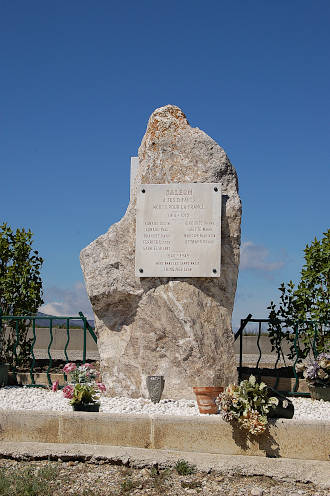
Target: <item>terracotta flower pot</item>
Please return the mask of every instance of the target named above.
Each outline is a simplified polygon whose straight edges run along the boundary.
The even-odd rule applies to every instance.
[[[219,410],[218,406],[215,401],[219,394],[223,392],[224,387],[212,386],[210,387],[193,387],[193,390],[196,396],[198,406],[200,414],[218,414]]]

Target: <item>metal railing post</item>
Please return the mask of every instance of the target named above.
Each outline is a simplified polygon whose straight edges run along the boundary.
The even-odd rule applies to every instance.
[[[240,382],[241,378],[242,359],[243,349],[243,331],[245,327],[251,318],[253,314],[249,314],[246,319],[241,319],[240,327],[236,333],[234,335],[234,340],[235,342],[239,336],[240,340],[240,347],[239,366],[238,379]]]
[[[84,318],[83,323],[84,323],[83,334],[83,363],[87,362],[86,361],[87,351],[87,338],[86,331],[87,333],[86,325],[86,321]]]
[[[49,324],[50,340],[48,348],[49,364],[47,371],[47,377],[49,386],[53,385],[52,384],[51,378],[50,376],[50,372],[52,364],[52,357],[50,351],[51,346],[53,341],[53,331],[52,333],[53,319],[51,318],[49,318]]]
[[[34,351],[34,347],[36,340],[36,339],[35,319],[34,317],[32,320],[33,340],[31,344],[31,348],[32,360],[30,370],[30,376],[32,384],[33,385],[35,384],[34,373],[35,358]]]
[[[3,336],[2,319],[2,309],[0,306],[0,353],[2,353],[3,341]]]
[[[241,380],[241,376],[242,374],[241,369],[242,371],[243,357],[242,359],[243,351],[243,334],[241,331],[240,336],[240,348],[239,365],[239,372],[238,377],[240,383]],[[243,323],[243,319],[241,319],[241,323],[240,327],[242,328]]]

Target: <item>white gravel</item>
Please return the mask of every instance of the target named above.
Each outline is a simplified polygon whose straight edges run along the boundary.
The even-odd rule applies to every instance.
[[[108,413],[123,414],[171,415],[192,416],[200,416],[196,402],[192,400],[162,400],[157,404],[153,404],[150,400],[141,398],[137,399],[122,397],[109,398],[102,395],[100,411]],[[69,404],[69,400],[65,399],[61,391],[53,392],[49,390],[38,388],[16,387],[5,387],[0,389],[0,410],[21,410],[50,411],[72,411],[72,407]],[[294,398],[293,401],[295,409],[294,419],[321,421],[326,421],[330,422],[330,402],[327,402],[302,398]]]

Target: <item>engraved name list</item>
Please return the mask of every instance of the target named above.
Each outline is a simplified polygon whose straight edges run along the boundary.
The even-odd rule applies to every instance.
[[[150,184],[140,185],[138,190],[136,212],[136,275],[140,277],[220,277],[221,242],[221,192],[220,185],[216,183],[201,183],[179,184]]]

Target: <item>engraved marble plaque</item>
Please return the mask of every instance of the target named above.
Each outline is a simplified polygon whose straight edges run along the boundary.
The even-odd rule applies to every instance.
[[[136,265],[135,270],[136,276],[143,277],[220,277],[221,245],[221,186],[217,183],[192,183],[186,184],[172,183],[170,184],[140,184],[137,194],[136,219]]]

